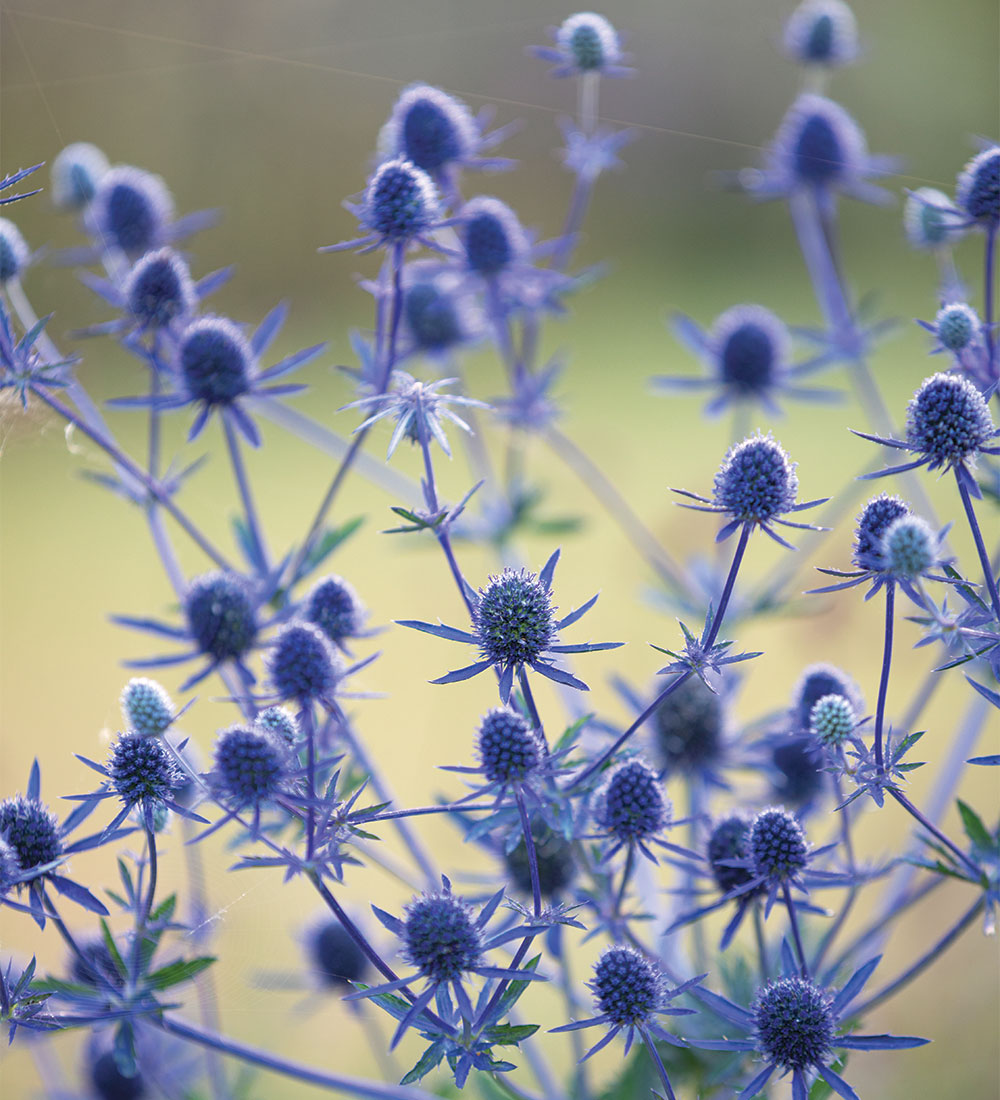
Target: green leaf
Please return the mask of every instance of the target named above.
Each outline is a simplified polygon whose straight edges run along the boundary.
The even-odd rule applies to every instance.
[[[572,743],[578,733],[583,727],[588,722],[595,716],[591,713],[585,715],[574,722],[566,729],[555,744],[552,751],[556,752]]]
[[[996,842],[991,835],[979,816],[971,807],[960,799],[956,799],[956,804],[960,813],[964,830],[967,836],[973,845],[985,851],[992,851],[996,846]]]
[[[509,1045],[516,1046],[523,1040],[529,1037],[537,1031],[540,1025],[526,1024],[522,1025],[500,1024],[486,1029],[483,1036],[491,1043],[497,1045]]]
[[[437,1040],[428,1047],[418,1061],[405,1075],[400,1081],[400,1085],[408,1085],[419,1081],[427,1074],[438,1066],[444,1056],[445,1040]]]
[[[106,920],[102,918],[100,922],[103,942],[108,950],[115,967],[120,977],[124,979],[128,977],[128,969],[118,949],[109,926]]]
[[[206,956],[187,960],[178,960],[163,967],[147,976],[146,981],[147,986],[158,991],[164,990],[173,986],[192,979],[216,961],[215,957]]]
[[[493,1018],[498,1020],[504,1016],[517,1001],[531,982],[527,980],[513,980],[508,986],[492,1014]],[[541,957],[540,953],[524,965],[524,969],[532,970],[536,969]]]

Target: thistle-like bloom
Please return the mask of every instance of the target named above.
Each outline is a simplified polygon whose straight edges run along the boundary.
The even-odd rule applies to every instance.
[[[989,408],[977,387],[967,379],[956,374],[938,373],[925,380],[909,403],[907,411],[906,437],[903,441],[855,431],[857,436],[880,444],[920,455],[916,460],[861,476],[864,481],[920,467],[952,469],[972,496],[981,498],[979,486],[970,469],[978,454],[1000,455],[1000,445],[990,444],[1000,433],[995,427]]]
[[[990,145],[969,161],[958,176],[955,199],[956,205],[970,224],[995,230],[1000,226],[1000,146]]]
[[[965,302],[948,302],[940,308],[933,322],[917,321],[920,325],[936,337],[936,343],[932,350],[931,354],[950,352],[956,355],[973,346],[982,345],[983,326],[975,310]]]
[[[169,242],[174,214],[173,199],[162,178],[139,168],[123,165],[106,170],[101,176],[87,211],[88,223],[91,233],[103,246],[116,249],[133,258]]]
[[[227,807],[236,810],[251,808],[257,816],[263,807],[287,791],[291,773],[289,748],[279,737],[260,729],[235,725],[220,732],[214,747],[214,766],[208,777],[210,786]]]
[[[19,228],[11,220],[0,217],[0,286],[20,276],[29,262],[31,254],[30,250]]]
[[[557,897],[568,889],[576,878],[578,869],[572,843],[556,831],[537,821],[531,826],[541,896],[545,899]],[[533,889],[531,867],[523,834],[515,828],[510,835],[517,842],[504,853],[504,864],[513,886],[522,894],[530,896]]]
[[[331,642],[339,648],[346,651],[346,644],[350,639],[362,636],[366,632],[364,628],[366,611],[353,587],[343,577],[332,575],[322,579],[315,584],[306,600],[304,614],[307,620],[320,628]]]
[[[121,694],[121,707],[128,729],[143,736],[154,737],[162,735],[174,721],[176,716],[173,704],[166,690],[157,682],[147,678],[136,677],[129,680]]]
[[[325,349],[325,344],[318,344],[295,353],[264,370],[258,370],[258,362],[279,331],[287,314],[287,306],[279,305],[267,315],[248,340],[241,327],[226,317],[204,316],[193,321],[178,335],[174,360],[169,377],[175,385],[175,392],[114,399],[108,403],[114,407],[176,409],[192,405],[200,406],[188,434],[189,442],[200,434],[212,413],[218,411],[226,423],[241,433],[252,446],[260,446],[260,435],[244,404],[255,398],[270,398],[299,392],[305,388],[302,384],[271,383],[317,357]]]
[[[558,632],[581,618],[596,602],[598,595],[557,621],[551,601],[551,585],[560,550],[555,550],[538,575],[524,570],[505,569],[501,574],[491,577],[485,587],[476,592],[469,589],[467,594],[473,606],[473,632],[412,620],[401,620],[398,624],[443,638],[480,647],[480,659],[473,664],[449,673],[430,682],[444,684],[466,680],[493,667],[498,674],[500,699],[505,705],[509,700],[515,675],[522,676],[527,667],[553,681],[581,690],[588,690],[587,685],[553,663],[553,655],[587,652],[618,648],[624,643],[586,643],[570,645],[557,644]]]
[[[197,301],[197,294],[186,261],[170,248],[163,248],[146,253],[136,263],[127,276],[123,290],[123,297],[127,308],[141,330],[163,328],[178,320],[183,320],[191,314]]]
[[[824,503],[826,498],[795,504],[798,487],[795,465],[781,446],[769,435],[758,434],[731,447],[715,477],[714,496],[710,499],[685,490],[673,490],[681,495],[702,503],[696,505],[682,504],[683,507],[730,516],[730,520],[717,535],[716,542],[723,541],[742,527],[759,527],[775,541],[789,549],[796,549],[774,531],[772,524],[777,523],[798,529],[821,530],[813,525],[797,523],[780,518],[788,513],[802,511]]]
[[[856,567],[854,571],[846,571],[817,567],[818,571],[824,574],[845,579],[835,584],[812,590],[812,594],[839,591],[871,581],[871,587],[865,596],[866,601],[890,580],[882,556],[882,537],[895,520],[910,513],[908,506],[897,496],[883,492],[869,501],[857,518],[856,537],[853,554],[853,562]],[[808,716],[800,713],[800,719]]]
[[[458,394],[439,393],[440,388],[458,382],[458,378],[447,378],[428,383],[421,382],[405,371],[395,370],[387,392],[370,395],[345,405],[340,411],[355,408],[373,412],[354,431],[361,431],[388,417],[395,418],[395,426],[387,449],[387,459],[391,457],[404,437],[416,445],[428,444],[432,438],[438,442],[445,454],[451,457],[451,448],[440,421],[445,419],[471,434],[471,427],[450,409],[449,405],[489,408],[484,402]]]
[[[782,414],[776,399],[782,396],[806,400],[823,400],[837,397],[833,391],[797,386],[797,379],[828,362],[827,356],[821,356],[795,366],[790,365],[790,335],[786,326],[774,313],[759,305],[738,305],[721,314],[715,321],[710,333],[706,333],[690,318],[678,314],[674,321],[674,331],[679,340],[704,362],[711,376],[698,379],[659,375],[653,379],[654,387],[666,390],[717,390],[705,408],[706,415],[714,416],[733,404],[757,403],[774,416]]]
[[[308,934],[306,943],[310,965],[324,987],[332,991],[348,991],[367,976],[370,966],[367,958],[353,937],[347,932],[339,921],[325,919]]]
[[[269,677],[279,700],[294,700],[302,708],[318,700],[330,709],[334,706],[333,699],[337,687],[347,671],[337,651],[321,629],[311,623],[293,622],[283,627],[274,642],[267,661]]]
[[[548,28],[555,42],[555,47],[531,47],[531,52],[539,58],[554,63],[551,75],[557,77],[582,76],[590,74],[612,77],[631,75],[632,70],[620,64],[627,58],[622,52],[619,34],[605,17],[593,12],[579,12],[569,17],[557,28]]]
[[[295,717],[287,710],[278,706],[272,706],[260,711],[254,718],[254,729],[262,733],[272,735],[287,746],[292,747],[298,743],[301,733],[298,723]]]
[[[607,1045],[621,1032],[625,1033],[625,1051],[627,1055],[637,1034],[650,1048],[657,1039],[682,1048],[684,1041],[662,1027],[655,1017],[665,1015],[693,1015],[693,1010],[676,1007],[671,1002],[701,982],[706,975],[700,975],[670,990],[656,961],[632,948],[624,946],[609,946],[595,965],[593,979],[587,984],[593,993],[598,1015],[550,1029],[554,1033],[579,1030],[600,1026],[608,1026],[608,1033],[584,1055],[584,1061]]]
[[[484,777],[485,784],[476,787],[469,798],[495,793],[498,807],[511,792],[522,798],[526,795],[537,797],[540,782],[553,772],[552,762],[539,736],[528,719],[509,706],[492,708],[481,720],[477,733],[477,749],[480,760],[479,767],[448,766],[445,770]]]
[[[693,1046],[717,1050],[757,1052],[766,1063],[738,1095],[747,1100],[759,1094],[776,1071],[792,1075],[792,1100],[807,1100],[810,1085],[818,1076],[839,1096],[847,1100],[858,1100],[857,1093],[831,1066],[838,1059],[835,1050],[877,1050],[914,1048],[930,1041],[918,1037],[882,1035],[856,1035],[842,1032],[841,1027],[853,1016],[851,1008],[880,961],[880,957],[870,960],[858,969],[838,991],[827,989],[806,977],[788,975],[769,982],[759,990],[749,1010],[745,1009],[720,995],[704,990],[698,996],[723,1020],[747,1033],[748,1039],[689,1040]]]
[[[810,716],[810,735],[827,751],[835,753],[852,737],[858,727],[858,720],[850,701],[842,695],[831,694],[822,697],[814,704]]]
[[[827,203],[838,193],[865,201],[881,203],[887,199],[887,192],[868,181],[892,173],[895,165],[893,159],[869,154],[863,132],[848,112],[836,102],[819,95],[804,92],[795,102],[786,114],[768,151],[763,170],[741,172],[740,181],[749,193],[760,199],[773,199],[803,192],[814,195],[820,202]]]
[[[404,291],[402,313],[402,336],[397,356],[399,360],[422,354],[434,361],[447,362],[453,353],[482,339],[485,332],[485,319],[472,290],[459,275],[434,265],[418,263],[408,265],[404,275]]]
[[[50,170],[51,193],[54,204],[59,210],[76,211],[85,209],[94,198],[101,180],[109,168],[108,160],[99,148],[90,143],[78,142],[64,147],[53,159]]]
[[[964,234],[966,227],[965,221],[961,214],[955,210],[949,196],[936,188],[922,187],[908,193],[903,209],[903,223],[906,236],[912,247],[933,252],[948,247]]]
[[[859,52],[857,23],[853,13],[844,0],[803,0],[788,19],[784,32],[784,50],[792,59],[804,65],[832,68],[848,65],[856,59]]]
[[[427,983],[401,1018],[391,1044],[392,1049],[412,1024],[426,1030],[421,1017],[433,1000],[448,1025],[461,1020],[471,1025],[477,1016],[464,984],[470,976],[529,981],[546,980],[531,969],[514,969],[489,965],[485,957],[490,950],[524,934],[526,928],[517,926],[491,936],[486,933],[487,926],[504,896],[502,888],[485,903],[477,916],[469,903],[453,894],[449,880],[442,875],[442,891],[415,897],[405,908],[403,921],[373,905],[375,915],[385,927],[402,941],[404,955],[416,974],[351,994],[346,1000],[377,998],[382,994],[396,991],[422,978]]]
[[[946,577],[935,577],[931,570],[942,566],[950,559],[942,558],[941,550],[944,532],[935,533],[927,522],[920,517],[913,514],[900,517],[891,524],[883,536],[880,551],[885,571],[910,594],[912,587],[925,577],[947,581]],[[924,606],[923,597],[915,601]]]

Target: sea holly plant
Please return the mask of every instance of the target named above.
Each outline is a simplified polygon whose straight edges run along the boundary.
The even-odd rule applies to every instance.
[[[120,722],[92,743],[107,714],[78,714],[66,734],[79,764],[100,778],[68,784],[66,816],[36,761],[23,789],[0,790],[0,1018],[18,1058],[28,1032],[43,1088],[61,1100],[219,1099],[307,1086],[370,1100],[423,1100],[456,1092],[517,1100],[755,1097],[784,1080],[794,1100],[870,1095],[856,1051],[875,1052],[882,1082],[932,1038],[869,1032],[874,1009],[890,1029],[895,998],[929,989],[923,977],[973,925],[994,936],[1000,891],[1000,827],[974,784],[1000,756],[977,742],[1000,710],[996,279],[1000,152],[988,139],[957,168],[955,189],[895,187],[893,158],[870,154],[862,125],[833,96],[836,75],[865,56],[865,34],[845,0],[803,0],[773,37],[803,81],[757,167],[731,177],[749,197],[786,204],[822,322],[811,328],[771,291],[708,316],[697,299],[678,303],[669,361],[642,368],[658,390],[706,392],[705,417],[733,410],[728,447],[714,474],[695,451],[697,492],[676,489],[700,551],[680,564],[672,525],[643,515],[570,429],[576,330],[549,331],[605,270],[578,260],[592,199],[639,133],[601,121],[605,81],[633,75],[627,33],[601,12],[569,13],[532,52],[572,94],[561,128],[566,214],[538,228],[490,172],[531,173],[514,161],[517,126],[421,80],[389,94],[349,211],[359,228],[334,224],[322,253],[354,252],[371,326],[330,340],[349,351],[334,402],[294,403],[326,355],[326,343],[271,357],[292,307],[281,303],[253,329],[209,307],[215,291],[240,292],[232,266],[200,275],[196,234],[214,224],[211,211],[179,217],[168,180],[78,141],[0,183],[0,391],[12,416],[60,421],[91,485],[134,504],[170,590],[158,610],[135,607],[111,621],[165,643],[125,657]],[[231,1035],[232,970],[217,987],[214,962],[261,945],[234,944],[224,915],[257,885],[278,896],[284,912],[313,897],[308,924],[268,930],[298,940],[298,972],[258,979],[254,996],[306,988],[309,1006],[351,1013],[366,1041],[363,1078],[339,1037],[305,1064],[286,1057],[287,1032],[258,1047]],[[904,206],[899,230],[933,280],[915,308],[936,373],[915,362],[902,431],[882,395],[878,349],[892,327],[853,292],[839,230],[844,198],[884,204],[896,190]],[[590,577],[583,594],[620,580],[684,620],[654,628],[652,648],[580,639],[574,628],[599,599],[571,602],[573,584],[556,580],[555,535]],[[902,463],[869,456],[858,480],[840,459],[802,461],[801,480],[830,496],[800,501],[800,469],[771,432],[784,411],[800,441],[817,402],[832,419],[845,377],[859,405],[837,421]],[[465,715],[439,719],[416,799],[396,794],[400,742],[424,735],[417,694],[436,658],[419,634],[472,648],[442,676]],[[73,267],[96,300],[96,320],[70,335],[32,307],[37,268],[49,257]],[[255,478],[272,475],[271,426],[316,451],[297,468],[294,495],[309,498],[302,535],[279,525]],[[594,496],[623,539],[612,576],[571,503],[547,498],[554,458]],[[27,239],[17,219],[42,189],[84,236],[81,248],[53,252]],[[643,444],[668,503],[682,400],[657,406],[662,430]],[[401,554],[423,554],[419,587],[368,591],[351,566],[352,547],[390,577]],[[912,909],[924,939],[884,984],[871,988],[879,959]],[[88,392],[89,366],[118,353],[139,369],[102,405]],[[758,647],[764,619],[787,623],[807,620],[817,654]],[[363,517],[345,504],[345,484],[387,491],[397,526],[379,532],[367,490]],[[228,497],[198,498],[190,475],[221,455]],[[865,643],[832,618],[851,613],[873,633],[882,658],[866,668]],[[747,581],[772,543],[780,547],[776,581]],[[378,714],[384,693],[406,701],[404,729]],[[623,385],[603,388],[604,414],[615,427]],[[797,590],[813,566],[831,580],[800,601]],[[616,602],[612,636],[635,638],[630,615]],[[955,480],[933,508],[925,472]],[[857,482],[884,478],[889,486],[859,506]],[[451,723],[467,731],[466,752],[444,751]],[[902,669],[902,632],[919,633],[916,656]],[[931,892],[963,907],[943,925]],[[74,1062],[59,1034],[87,1031]],[[209,533],[231,508],[231,545]],[[979,256],[980,281],[959,274],[966,255]],[[101,545],[101,532],[82,527],[73,544]],[[853,548],[836,543],[858,507]],[[47,759],[54,730],[31,729]],[[683,374],[685,351],[701,362],[700,375]],[[946,723],[931,697],[949,692]],[[368,913],[351,890],[381,899]]]

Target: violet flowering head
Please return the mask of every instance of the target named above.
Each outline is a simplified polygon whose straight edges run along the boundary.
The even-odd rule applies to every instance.
[[[924,381],[907,408],[906,441],[908,448],[923,455],[932,469],[942,466],[950,467],[969,460],[996,435],[993,419],[982,395],[975,385],[959,375],[938,373]]]
[[[344,675],[344,665],[336,651],[323,631],[312,623],[289,623],[278,633],[267,661],[269,676],[277,694],[282,699],[293,699],[303,706],[314,701],[331,701],[337,684]]]
[[[182,778],[168,750],[160,739],[147,737],[135,732],[127,732],[120,735],[112,746],[107,765],[107,771],[112,788],[126,808],[140,807],[147,816],[166,802],[172,801],[175,789],[181,786]]]
[[[166,243],[174,211],[173,200],[162,179],[146,171],[128,165],[111,168],[101,177],[89,209],[92,233],[102,244],[118,249],[131,257],[137,257]]]
[[[363,202],[363,221],[382,243],[407,242],[430,230],[439,217],[439,199],[433,183],[425,171],[402,157],[385,162],[377,168],[365,191]]]
[[[770,982],[758,992],[752,1006],[757,1040],[760,1051],[769,1061],[785,1069],[798,1070],[821,1064],[831,1052],[834,1040],[835,1018],[831,1006],[832,998],[808,979],[800,977],[785,977]]]
[[[9,219],[0,217],[0,286],[19,277],[29,262],[30,250],[19,228]]]
[[[338,646],[361,632],[364,624],[365,610],[353,587],[340,576],[332,575],[317,581],[306,600],[305,619],[319,627],[331,642]]]
[[[783,884],[798,877],[808,864],[809,856],[808,844],[802,829],[794,815],[781,808],[769,808],[760,812],[753,820],[748,841],[748,847],[755,875],[770,886]]]
[[[652,740],[654,751],[665,767],[668,775],[676,773],[687,775],[697,772],[717,761],[722,754],[725,716],[723,699],[697,676],[689,676],[658,705],[652,717]]]
[[[772,311],[758,305],[740,305],[726,311],[714,322],[711,338],[719,380],[739,397],[759,397],[773,390],[787,369],[790,339],[787,327]]]
[[[534,47],[532,51],[537,56],[556,64],[550,74],[558,77],[596,75],[605,76],[623,76],[631,71],[621,66],[626,57],[622,52],[619,34],[605,16],[592,12],[579,12],[570,16],[557,28],[550,29],[555,41],[555,47]]]
[[[86,208],[94,198],[101,180],[109,167],[106,156],[98,147],[90,143],[78,142],[64,147],[53,160],[50,168],[51,193],[54,204],[59,210],[76,211]]]
[[[531,778],[542,766],[545,756],[543,747],[531,724],[523,715],[508,707],[496,707],[487,712],[480,724],[477,736],[477,746],[483,773],[491,783],[520,785]]]
[[[164,733],[170,726],[174,718],[174,709],[173,704],[166,690],[154,680],[142,677],[136,677],[129,680],[122,692],[121,699],[121,708],[128,729],[143,736],[156,737]]]
[[[114,1051],[109,1049],[98,1052],[94,1050],[90,1058],[88,1073],[90,1085],[97,1100],[145,1100],[150,1094],[144,1077],[138,1067],[133,1075],[126,1074],[119,1065]]]
[[[750,861],[749,841],[751,824],[749,820],[740,815],[731,815],[717,822],[713,827],[708,840],[706,853],[713,878],[720,892],[724,895],[748,885],[754,878],[753,872],[746,866],[734,865],[732,861]]]
[[[593,992],[598,1011],[614,1026],[619,1028],[643,1026],[651,1020],[662,1004],[665,987],[663,975],[655,961],[631,947],[614,945],[605,949],[594,968],[594,977],[588,984]]]
[[[211,784],[225,799],[237,807],[252,807],[257,810],[262,804],[270,801],[283,791],[288,775],[288,757],[286,747],[274,736],[238,725],[219,732],[214,749],[214,767],[210,775]]]
[[[298,741],[300,736],[300,729],[294,716],[287,709],[277,706],[271,706],[258,712],[254,719],[254,728],[256,732],[275,738],[278,742],[292,748]]]
[[[880,553],[884,571],[900,581],[915,581],[928,573],[938,562],[940,554],[940,539],[925,520],[918,516],[911,514],[897,518],[888,528],[882,537]]]
[[[803,65],[830,68],[848,65],[856,59],[859,51],[857,22],[849,6],[841,0],[803,0],[788,19],[784,32],[784,49],[789,56]]]
[[[436,982],[451,982],[479,966],[484,947],[482,933],[469,904],[448,891],[419,896],[405,907],[404,934],[404,948],[408,961],[425,976]]]
[[[492,196],[477,196],[465,204],[460,213],[460,233],[466,266],[473,272],[487,279],[495,277],[512,266],[523,261],[529,250],[528,238],[515,213],[507,204]]]
[[[979,342],[982,325],[976,311],[965,302],[950,302],[941,307],[935,318],[933,330],[942,348],[953,353],[961,352],[969,346]]]
[[[991,227],[995,230],[1000,224],[1000,146],[992,145],[984,149],[967,163],[957,178],[955,200],[957,207],[971,222],[984,228]]]
[[[406,160],[420,169],[433,175],[451,163],[467,160],[475,151],[479,141],[478,127],[468,107],[458,99],[439,89],[426,84],[414,84],[404,89],[395,103],[384,134],[392,155]]]
[[[672,818],[672,807],[657,773],[640,758],[632,758],[616,766],[594,796],[593,811],[595,820],[616,844],[615,850],[623,844],[632,844],[655,836],[670,825]]]
[[[909,514],[909,508],[897,495],[883,493],[869,500],[857,519],[856,534],[853,556],[854,563],[860,570],[881,571],[883,567],[881,552],[882,538],[888,528],[898,519]]]
[[[63,855],[64,847],[56,817],[37,799],[18,794],[0,801],[0,835],[13,851],[22,873],[53,862]]]
[[[810,713],[810,735],[826,749],[834,751],[840,748],[852,735],[857,725],[857,717],[849,699],[840,694],[830,694],[822,697],[814,704]]]
[[[212,659],[214,663],[230,660],[240,660],[255,644],[258,628],[255,604],[249,585],[245,579],[236,574],[217,571],[195,578],[189,585],[184,597],[184,605],[189,631],[199,651]]]
[[[353,937],[347,932],[339,921],[334,919],[324,921],[311,931],[307,943],[309,961],[313,970],[323,985],[328,989],[335,990],[353,987],[358,982],[364,980],[369,969],[368,959]]]
[[[254,358],[252,348],[237,325],[227,318],[210,316],[197,319],[186,327],[178,342],[177,351],[177,367],[183,382],[191,399],[203,402],[207,407],[230,404],[250,389]]]
[[[572,843],[557,832],[537,820],[532,826],[532,837],[535,850],[541,896],[548,898],[557,896],[569,888],[576,877],[577,869]],[[505,853],[505,866],[514,886],[524,894],[530,894],[533,888],[530,864],[523,834],[515,846]]]
[[[142,329],[160,329],[191,314],[197,302],[197,297],[187,264],[181,256],[169,247],[147,252],[135,263],[126,279],[123,294],[127,308]]]
[[[474,615],[475,631],[484,657],[494,665],[514,667],[534,663],[553,641],[556,629],[555,610],[552,604],[550,591],[538,575],[523,569],[506,568],[501,574],[492,576],[480,592]]]
[[[771,745],[772,785],[776,797],[789,804],[800,806],[810,803],[824,791],[824,773],[821,769],[823,761],[810,737],[797,735],[777,738]]]
[[[443,357],[455,350],[478,339],[484,328],[483,317],[470,292],[453,274],[448,272],[428,273],[415,264],[404,290],[402,319],[412,345],[408,354],[418,353],[433,357]]]
[[[961,214],[957,211],[948,195],[936,188],[922,187],[909,193],[904,204],[903,217],[904,230],[908,241],[915,248],[932,251],[945,247],[957,241],[965,233],[965,224]]]
[[[838,695],[847,699],[856,713],[860,713],[863,704],[857,685],[849,675],[834,665],[821,662],[809,666],[803,671],[792,692],[790,715],[791,733],[804,733],[809,732],[813,707],[818,700],[829,695]]]
[[[0,833],[0,900],[18,881],[22,870],[16,849]]]

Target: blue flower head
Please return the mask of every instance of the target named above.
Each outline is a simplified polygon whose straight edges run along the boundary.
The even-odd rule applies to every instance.
[[[837,695],[847,699],[855,712],[860,712],[862,705],[859,691],[853,679],[836,666],[826,663],[817,663],[809,666],[802,673],[792,692],[790,719],[792,733],[807,733],[810,729],[812,711],[816,702],[827,695]]]
[[[269,676],[279,698],[296,700],[302,706],[317,700],[329,702],[345,670],[341,659],[323,631],[312,623],[291,623],[283,627],[276,639],[268,659]]]
[[[99,1052],[95,1050],[90,1058],[88,1074],[91,1085],[98,1100],[143,1100],[148,1094],[147,1083],[138,1067],[132,1075],[125,1074],[119,1065],[114,1050],[106,1050]]]
[[[674,851],[679,850],[659,838],[659,834],[671,826],[673,814],[672,807],[657,773],[641,759],[633,758],[616,765],[593,797],[593,815],[597,824],[607,836],[610,843],[603,857],[609,858],[624,846],[636,846],[652,863],[657,861],[647,845],[651,842]]]
[[[906,448],[920,453],[931,469],[941,466],[954,466],[971,458],[996,435],[992,417],[980,391],[968,380],[956,374],[938,373],[924,381],[907,407]]]
[[[789,335],[786,326],[775,314],[761,306],[744,305],[734,307],[721,315],[714,324],[711,336],[716,355],[719,378],[726,385],[746,396],[760,395],[773,389],[779,377],[785,371],[789,344]]]
[[[810,715],[810,733],[825,749],[835,750],[842,746],[853,733],[857,725],[857,717],[849,699],[841,694],[829,694],[818,699],[812,708]]]
[[[953,243],[964,234],[963,218],[954,208],[950,198],[943,192],[935,188],[923,187],[909,193],[904,206],[903,217],[904,230],[909,243],[916,248],[931,251]]]
[[[769,884],[782,884],[800,875],[807,865],[809,857],[808,845],[802,829],[795,816],[780,808],[769,808],[759,813],[753,820],[748,841],[748,847],[755,875]]]
[[[812,802],[823,790],[822,758],[816,753],[814,744],[808,736],[783,736],[772,743],[771,762],[773,767],[772,784],[775,793],[782,801],[799,806]]]
[[[283,791],[288,773],[288,759],[286,749],[276,737],[236,725],[221,732],[216,741],[214,751],[214,768],[210,778],[215,789],[234,806],[259,808],[263,804],[270,801]]]
[[[100,182],[109,167],[107,159],[99,148],[89,143],[80,142],[70,144],[61,150],[52,161],[50,172],[52,200],[58,209],[72,211],[84,209],[93,200]]]
[[[909,507],[897,496],[885,493],[870,499],[858,517],[853,555],[853,562],[860,570],[879,571],[883,568],[881,555],[882,537],[891,524],[901,517],[909,514]]]
[[[691,676],[685,680],[658,705],[652,717],[654,746],[668,773],[689,774],[715,762],[723,751],[724,718],[724,706],[720,695],[710,689],[699,676]]]
[[[129,680],[122,692],[121,699],[121,707],[128,729],[143,736],[156,737],[165,732],[174,719],[174,709],[172,701],[164,688],[155,681],[147,678],[136,677]]]
[[[445,273],[432,274],[420,274],[416,272],[404,291],[402,317],[413,345],[413,351],[432,356],[441,356],[477,338],[482,327],[482,320],[471,297]]]
[[[405,242],[417,237],[431,228],[438,217],[439,201],[434,185],[426,172],[406,159],[398,158],[383,163],[376,171],[366,189],[363,202],[363,219],[368,228],[383,242]]]
[[[497,707],[492,709],[483,717],[478,731],[477,744],[483,773],[491,783],[510,784],[520,784],[531,777],[540,767],[544,758],[544,749],[530,722],[518,712],[508,707]]]
[[[317,582],[307,598],[305,616],[307,620],[320,628],[331,642],[338,646],[361,632],[364,624],[365,610],[353,587],[343,577],[332,575]]]
[[[197,297],[187,264],[182,257],[169,247],[146,253],[138,260],[129,273],[122,291],[127,308],[141,329],[156,329],[166,327],[173,321],[187,317],[195,308]]]
[[[37,799],[18,794],[0,801],[0,835],[13,851],[22,872],[53,862],[63,854],[63,845],[56,817]]]
[[[834,1017],[829,996],[809,980],[799,977],[789,977],[770,982],[758,992],[752,1006],[758,1043],[762,1054],[770,1061],[785,1069],[801,1070],[821,1063],[831,1051],[834,1038]]]
[[[542,898],[551,898],[565,891],[574,881],[577,871],[572,842],[537,820],[532,826],[532,837],[535,850],[540,890]],[[515,887],[523,894],[530,895],[533,888],[530,864],[523,834],[516,845],[505,853],[506,868]]]
[[[750,821],[739,815],[732,815],[721,820],[714,825],[708,840],[706,853],[713,877],[720,891],[725,895],[750,883],[754,876],[746,866],[733,865],[733,860],[749,860]]]
[[[555,47],[534,47],[532,53],[556,64],[551,74],[558,77],[575,75],[598,74],[604,76],[622,76],[631,71],[621,66],[624,57],[618,32],[605,17],[593,12],[579,12],[569,17],[558,27],[550,30],[555,40]]]
[[[106,245],[119,249],[130,257],[137,257],[166,243],[174,210],[172,198],[161,177],[131,166],[118,166],[108,170],[101,178],[89,210],[94,235]]]
[[[22,869],[16,849],[0,834],[0,899],[19,881]]]
[[[18,227],[11,220],[4,218],[0,218],[0,286],[20,276],[28,262],[30,257],[30,250]]]
[[[127,732],[120,735],[112,746],[107,766],[112,788],[126,807],[141,806],[145,814],[155,810],[173,798],[173,793],[181,784],[182,778],[168,750],[159,739],[147,737],[135,732]]]
[[[200,652],[212,658],[215,663],[231,659],[239,660],[254,646],[258,629],[254,599],[246,581],[238,575],[219,571],[203,575],[191,581],[184,598],[184,606],[190,633]]]
[[[1000,147],[992,145],[984,149],[967,163],[958,177],[956,185],[956,205],[971,221],[984,227],[991,226],[995,229],[1000,223]]]
[[[647,1023],[661,1006],[665,989],[664,977],[656,963],[633,948],[624,946],[607,947],[595,966],[593,979],[588,983],[593,992],[598,1009],[616,1027],[634,1027]]]
[[[404,159],[426,172],[434,174],[450,163],[465,160],[475,151],[479,137],[478,128],[468,107],[458,99],[437,88],[424,84],[414,84],[404,89],[397,100],[387,125],[386,137],[394,156]]]
[[[938,562],[940,555],[940,538],[921,517],[910,514],[895,519],[883,535],[880,553],[884,570],[898,580],[915,581],[929,572]]]
[[[485,278],[491,278],[524,259],[529,249],[528,238],[515,213],[507,204],[491,196],[477,196],[464,205],[460,215],[460,230],[466,263],[470,270]]]
[[[309,936],[307,945],[310,963],[323,985],[331,989],[343,989],[352,987],[357,982],[364,980],[369,968],[368,960],[355,940],[344,928],[338,920],[324,920]]]
[[[942,306],[935,318],[934,331],[942,348],[952,352],[959,352],[974,343],[978,342],[982,326],[976,311],[965,302],[953,302]]]
[[[483,938],[470,904],[447,891],[418,897],[405,907],[404,934],[405,951],[408,959],[422,974],[436,982],[451,982],[479,965],[483,949]]]
[[[300,729],[294,716],[287,710],[278,706],[272,706],[260,711],[254,718],[254,727],[257,732],[274,737],[280,742],[290,747],[295,745],[298,741],[300,736]]]
[[[207,407],[229,404],[250,389],[253,366],[253,353],[250,345],[236,324],[225,317],[203,317],[192,322],[185,330],[179,341],[177,351],[177,365],[184,384],[192,400],[204,402]]]
[[[843,0],[803,0],[789,18],[785,26],[784,45],[786,53],[801,64],[828,67],[838,67],[851,63],[858,56],[858,34],[856,20],[852,11]]]

